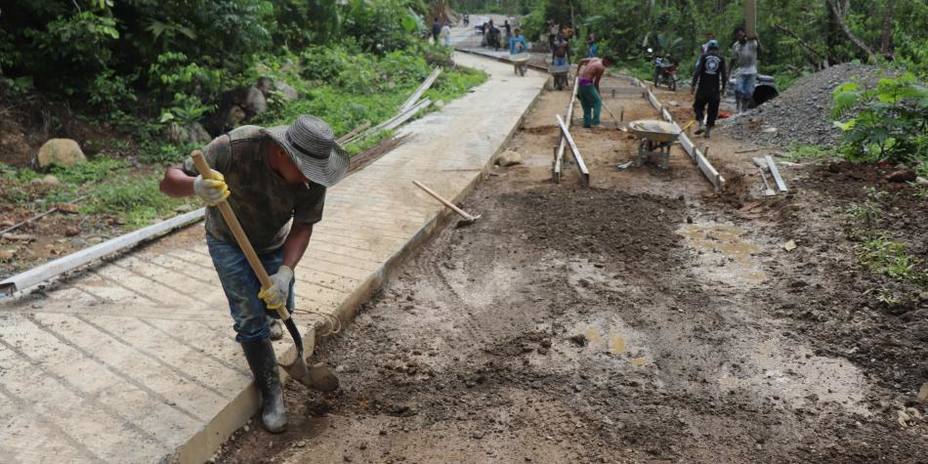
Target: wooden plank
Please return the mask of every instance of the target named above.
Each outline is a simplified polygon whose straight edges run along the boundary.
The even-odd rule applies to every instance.
[[[400,108],[399,112],[402,113],[416,105],[416,104],[424,93],[430,88],[442,71],[441,67],[436,67],[426,79],[408,99],[404,103]]]
[[[404,113],[401,117],[397,118],[384,126],[384,130],[390,130],[394,129],[398,127],[410,119],[417,114],[417,113],[431,105],[431,99],[424,99]]]
[[[694,149],[694,157],[699,168],[704,175],[713,185],[716,191],[716,192],[721,191],[724,181],[722,177],[718,172],[698,149]]]
[[[366,121],[358,127],[356,127],[336,140],[340,145],[344,145],[351,142],[363,131],[369,128],[372,124],[368,121]]]
[[[555,183],[559,183],[562,171],[563,157],[566,147],[566,139],[561,135],[558,148],[555,153],[555,157],[553,171],[553,176]],[[571,123],[577,95],[577,87],[580,79],[576,77],[571,96],[566,113],[567,115],[567,125]]]
[[[579,151],[571,135],[567,126],[562,119],[560,115],[555,115],[559,126],[566,141],[573,155],[575,161],[580,172],[583,183],[586,187],[590,185],[589,178],[589,172]]]
[[[22,291],[106,256],[127,250],[140,244],[201,220],[205,213],[205,207],[170,219],[112,239],[52,261],[8,278],[0,283],[0,295],[9,296],[18,291]]]
[[[695,162],[697,157],[695,156],[696,150],[695,146],[686,134],[681,131],[678,140],[681,146],[689,157]],[[674,122],[674,126],[676,130],[679,130],[679,126]]]
[[[778,189],[781,192],[787,192],[788,190],[775,162],[771,156],[767,155],[765,158],[772,176],[773,176]]]

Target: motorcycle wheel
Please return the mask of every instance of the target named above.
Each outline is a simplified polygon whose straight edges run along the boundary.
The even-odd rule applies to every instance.
[[[660,78],[659,71],[656,71],[654,77],[654,86],[657,87],[659,86],[660,82]]]
[[[671,79],[670,84],[670,90],[672,91],[676,91],[677,89],[677,83],[675,79]]]

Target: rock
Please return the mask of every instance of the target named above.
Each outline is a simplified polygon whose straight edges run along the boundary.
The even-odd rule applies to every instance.
[[[34,185],[47,185],[51,186],[60,185],[60,180],[55,176],[50,174],[40,178],[33,179],[30,183]]]
[[[19,241],[30,242],[36,239],[35,235],[27,234],[5,233],[7,234],[3,234],[1,238],[12,241]]]
[[[267,98],[271,98],[271,91],[274,90],[274,82],[272,78],[266,77],[260,77],[255,84],[255,88],[262,92],[263,95]]]
[[[577,345],[581,347],[586,346],[587,342],[587,337],[583,334],[577,334],[570,337],[570,341]]]
[[[928,402],[928,382],[924,383],[923,383],[917,395],[917,399],[922,402]]]
[[[65,229],[64,233],[66,237],[71,237],[79,235],[81,231],[79,227],[75,226],[70,226]]]
[[[245,110],[241,107],[236,105],[231,107],[230,107],[228,111],[224,120],[226,127],[238,127],[242,121],[246,119],[246,115]]]
[[[262,92],[255,87],[250,87],[248,90],[244,101],[242,107],[246,112],[247,114],[254,115],[260,114],[266,112],[268,108],[267,100]]]
[[[789,251],[791,251],[797,248],[798,246],[794,240],[790,240],[783,245],[784,250]]]
[[[296,89],[285,82],[280,80],[278,80],[273,82],[274,88],[279,94],[282,99],[287,102],[297,100],[299,97],[299,93]]]
[[[277,94],[284,101],[292,101],[299,98],[299,92],[294,88],[282,80],[274,80],[268,77],[260,77],[254,87],[261,92],[265,99],[269,99]]]
[[[503,167],[508,167],[513,165],[522,164],[522,157],[518,152],[507,150],[498,156],[495,163]]]
[[[7,261],[12,259],[15,257],[16,251],[15,249],[0,249],[0,261]]]
[[[915,181],[916,184],[919,185],[928,185],[928,179],[927,179],[923,177],[917,177]]]
[[[79,145],[75,140],[59,138],[54,138],[47,141],[40,149],[36,157],[36,162],[39,168],[46,168],[52,165],[64,167],[70,167],[87,160]]]
[[[168,126],[166,135],[169,140],[175,144],[188,144],[205,145],[213,139],[203,126],[199,122],[195,122],[182,126],[176,123],[172,123]]]
[[[917,176],[915,172],[909,169],[902,169],[893,172],[885,177],[886,180],[890,182],[902,183],[907,182],[913,182],[917,180]]]

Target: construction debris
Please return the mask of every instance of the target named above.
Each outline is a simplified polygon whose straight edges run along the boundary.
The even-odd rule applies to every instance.
[[[413,108],[421,97],[432,85],[441,73],[441,68],[436,67],[426,79],[408,99],[404,103],[400,108],[399,112],[401,113]]]
[[[515,165],[522,164],[523,160],[521,154],[512,150],[508,150],[501,153],[496,159],[494,163],[502,167],[507,167]]]
[[[768,165],[769,170],[771,173],[780,192],[787,192],[788,190],[772,157],[768,155],[765,158]]]

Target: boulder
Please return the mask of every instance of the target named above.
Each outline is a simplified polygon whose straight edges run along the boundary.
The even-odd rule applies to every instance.
[[[522,162],[522,157],[518,152],[507,150],[498,156],[495,163],[505,168],[506,167],[523,163]]]
[[[189,144],[204,145],[210,142],[212,138],[202,125],[198,122],[195,122],[182,126],[176,123],[171,123],[167,129],[167,137],[173,144]]]
[[[268,107],[267,100],[262,92],[256,87],[250,87],[247,91],[242,107],[246,112],[247,114],[254,115],[260,114],[267,111]]]
[[[267,77],[260,77],[255,84],[255,88],[257,88],[263,94],[265,98],[270,98],[271,94],[271,91],[275,89],[275,82],[271,78]]]
[[[293,87],[281,80],[274,80],[268,77],[260,77],[254,87],[259,90],[266,99],[269,99],[276,94],[284,101],[293,101],[299,98],[299,92]]]
[[[53,165],[64,167],[70,167],[87,160],[79,145],[74,139],[55,138],[47,141],[40,149],[36,157],[36,164],[41,168],[46,168]]]

